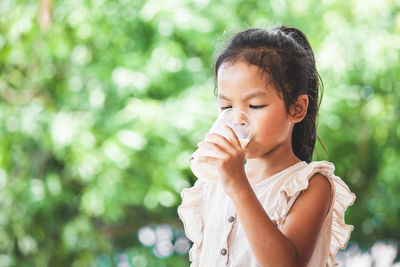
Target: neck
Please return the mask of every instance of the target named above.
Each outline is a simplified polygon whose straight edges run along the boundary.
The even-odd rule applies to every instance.
[[[301,161],[299,158],[297,158],[293,152],[290,142],[286,143],[283,143],[277,146],[265,154],[260,157],[248,159],[245,165],[246,174],[249,180],[250,184],[255,184],[295,164]]]

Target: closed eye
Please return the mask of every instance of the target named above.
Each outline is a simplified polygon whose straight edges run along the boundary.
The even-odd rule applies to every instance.
[[[260,109],[266,106],[267,105],[263,105],[255,106],[250,105],[250,108],[255,109]],[[220,110],[224,110],[232,107],[230,106],[226,107],[221,107]]]

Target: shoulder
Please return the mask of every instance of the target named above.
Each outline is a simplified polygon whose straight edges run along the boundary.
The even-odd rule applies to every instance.
[[[304,220],[312,220],[317,224],[321,223],[329,212],[335,192],[334,181],[334,167],[333,163],[326,161],[314,161],[307,164],[295,174],[292,180],[287,183],[285,190],[292,199],[293,199],[292,204],[288,207],[288,211],[286,220],[293,218]]]
[[[333,179],[335,168],[334,164],[325,160],[322,161],[313,161],[309,163],[305,169],[305,175],[304,179],[308,180],[308,186],[301,193],[299,197],[308,198],[313,201],[322,201],[321,205],[325,204],[327,210],[331,201],[333,188]]]
[[[312,175],[309,180],[309,185],[307,189],[305,190],[311,190],[316,191],[322,193],[320,194],[325,193],[329,195],[332,188],[331,182],[329,181],[328,177],[320,173],[316,173]]]
[[[297,206],[298,208],[303,207],[312,206],[315,211],[318,211],[319,214],[327,214],[330,206],[332,195],[332,187],[331,183],[328,178],[324,175],[320,173],[315,173],[309,178],[308,187],[302,191],[300,193],[295,202],[293,206],[293,210],[295,210]]]
[[[303,164],[300,169],[297,169],[295,173],[286,181],[281,189],[284,192],[287,199],[287,204],[285,205],[286,215],[282,220],[284,222],[295,218],[295,220],[314,220],[315,223],[323,221],[328,213],[335,195],[335,186],[334,184],[335,178],[333,173],[335,168],[332,163],[325,161],[315,161],[307,164]]]
[[[331,183],[328,178],[324,175],[320,173],[314,173],[309,180],[309,185],[307,189],[302,192],[299,197],[307,198],[314,203],[320,203],[321,208],[324,212],[325,215],[328,212],[332,196],[332,187]]]

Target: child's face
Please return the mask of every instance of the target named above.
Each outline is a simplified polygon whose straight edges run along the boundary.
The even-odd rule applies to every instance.
[[[226,107],[234,107],[239,108],[248,114],[254,123],[254,135],[245,150],[246,158],[255,158],[260,157],[272,150],[283,142],[291,141],[291,134],[294,124],[292,117],[286,111],[284,100],[280,98],[277,92],[271,84],[266,87],[267,82],[265,78],[258,73],[258,67],[242,62],[232,64],[222,64],[218,71],[218,102],[219,108]],[[255,92],[260,92],[263,94],[247,99],[246,96]],[[218,112],[223,112],[220,108]],[[256,108],[253,106],[261,106]]]

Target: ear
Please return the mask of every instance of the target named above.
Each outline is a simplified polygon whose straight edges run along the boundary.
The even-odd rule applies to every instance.
[[[290,106],[290,116],[293,123],[297,123],[303,120],[307,112],[308,104],[308,96],[305,94],[301,94],[303,95],[299,95],[295,103]]]

